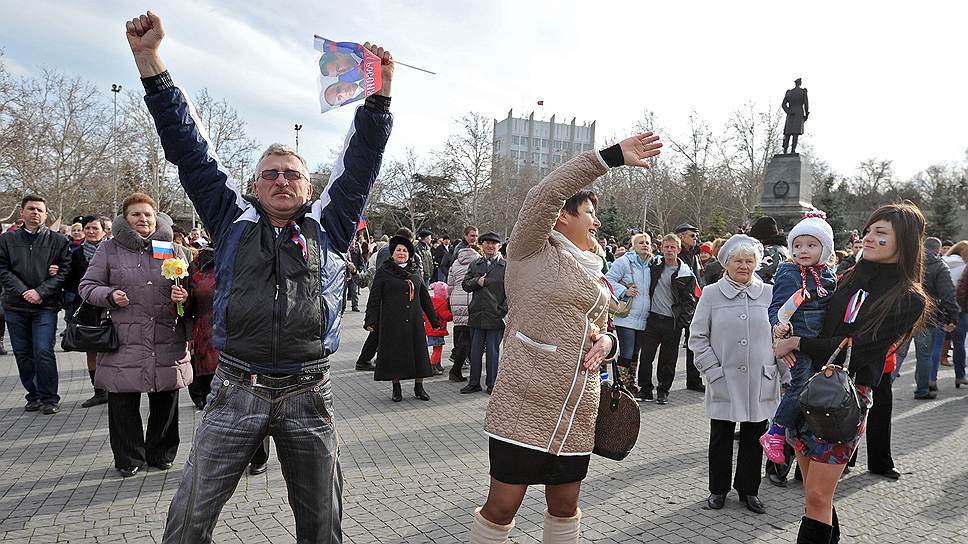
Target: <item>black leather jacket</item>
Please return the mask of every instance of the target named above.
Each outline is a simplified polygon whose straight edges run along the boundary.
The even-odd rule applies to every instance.
[[[58,311],[62,306],[63,294],[63,286],[70,269],[70,244],[67,238],[42,226],[34,237],[23,228],[5,233],[0,237],[0,279],[3,285],[3,304],[5,308],[26,311],[36,311],[41,309]],[[21,295],[31,289],[35,289],[42,298],[41,304],[35,305],[26,301]],[[50,265],[58,265],[58,272],[53,276],[49,275]]]

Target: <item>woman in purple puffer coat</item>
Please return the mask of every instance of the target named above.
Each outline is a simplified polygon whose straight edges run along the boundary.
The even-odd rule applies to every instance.
[[[110,439],[116,466],[124,477],[133,476],[146,464],[165,471],[172,466],[179,442],[177,408],[178,390],[190,385],[193,375],[186,344],[191,332],[190,318],[178,317],[174,301],[187,301],[187,291],[162,276],[161,268],[164,256],[186,257],[180,248],[171,244],[172,237],[171,220],[166,214],[156,214],[155,201],[143,193],[134,193],[123,201],[123,214],[113,221],[114,238],[100,244],[79,287],[80,297],[94,305],[111,309],[111,316],[118,335],[120,346],[118,352],[98,354],[95,384],[108,392]],[[141,393],[149,393],[149,415],[146,434],[141,425],[140,406]]]

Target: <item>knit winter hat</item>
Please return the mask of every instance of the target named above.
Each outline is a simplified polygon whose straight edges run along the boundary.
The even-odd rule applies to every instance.
[[[797,237],[807,235],[815,238],[823,245],[819,264],[823,265],[827,264],[834,250],[834,238],[831,226],[825,221],[826,215],[823,211],[817,210],[804,213],[804,218],[792,228],[787,238],[788,248],[794,255],[793,242]]]
[[[446,299],[448,297],[447,290],[448,292],[448,287],[447,283],[438,281],[431,284],[430,287],[433,292],[433,296],[438,298],[442,298]]]

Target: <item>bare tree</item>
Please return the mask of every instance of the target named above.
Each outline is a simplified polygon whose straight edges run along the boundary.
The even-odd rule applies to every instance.
[[[767,166],[770,160],[780,149],[781,134],[780,129],[780,109],[757,110],[755,105],[751,102],[734,112],[726,126],[726,138],[721,142],[720,149],[724,171],[740,195],[744,213],[749,214],[753,211],[759,199]]]
[[[420,194],[423,188],[421,173],[428,170],[412,148],[408,148],[403,159],[392,161],[384,170],[381,199],[382,203],[391,205],[396,210],[397,224],[404,224],[414,232],[425,216],[426,211],[419,206]]]
[[[470,112],[456,121],[460,129],[448,138],[442,150],[437,154],[439,174],[454,181],[456,190],[465,197],[461,199],[461,213],[466,224],[474,224],[479,221],[486,192],[491,182],[493,150],[493,123],[491,119],[475,112]]]
[[[894,174],[892,165],[892,161],[873,158],[861,162],[858,168],[858,173],[850,182],[851,187],[855,192],[861,196],[875,196],[887,185],[893,184],[893,180]]]
[[[9,172],[14,175],[7,182],[7,189],[44,194],[49,198],[52,218],[60,218],[92,204],[90,187],[101,178],[101,171],[110,137],[110,117],[94,86],[78,78],[70,78],[55,70],[44,70],[38,77],[20,80],[20,89],[6,105],[4,115],[8,116],[11,141],[5,150]]]

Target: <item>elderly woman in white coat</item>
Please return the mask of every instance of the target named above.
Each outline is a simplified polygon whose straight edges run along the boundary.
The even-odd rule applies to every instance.
[[[688,344],[695,354],[695,366],[706,376],[705,409],[710,420],[708,506],[712,509],[722,508],[730,488],[735,423],[741,426],[736,470],[732,485],[747,508],[756,513],[764,513],[764,506],[758,497],[763,453],[756,439],[767,429],[767,421],[773,414],[779,402],[780,373],[772,348],[772,333],[767,311],[772,299],[772,286],[763,282],[754,272],[763,256],[763,246],[756,240],[744,235],[733,235],[720,249],[720,259],[727,271],[721,280],[704,288],[692,321]]]

